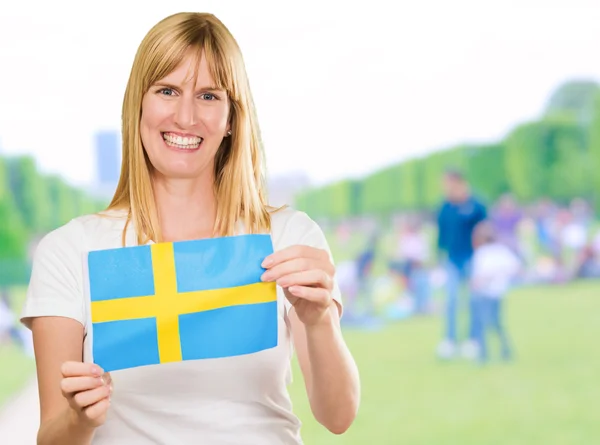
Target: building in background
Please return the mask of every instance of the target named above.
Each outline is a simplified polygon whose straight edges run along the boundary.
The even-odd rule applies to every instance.
[[[107,131],[100,131],[95,134],[94,139],[95,155],[97,170],[97,180],[95,192],[99,195],[105,197],[110,197],[114,194],[119,178],[121,162],[121,140],[120,133],[114,129]]]

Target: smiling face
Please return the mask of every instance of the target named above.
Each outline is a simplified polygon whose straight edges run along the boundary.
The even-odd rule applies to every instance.
[[[140,125],[140,133],[143,146],[154,169],[154,173],[167,178],[191,179],[213,174],[215,156],[224,138],[228,136],[230,106],[227,94],[224,90],[216,88],[205,57],[197,58],[191,51],[183,59],[180,65],[172,72],[152,85],[143,97]]]

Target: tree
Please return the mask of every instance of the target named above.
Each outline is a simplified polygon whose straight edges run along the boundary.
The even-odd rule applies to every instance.
[[[594,105],[595,97],[600,90],[600,87],[597,82],[590,80],[573,80],[560,85],[551,95],[545,109],[545,117],[564,116],[569,117],[583,124],[589,124],[594,110]]]
[[[52,210],[48,192],[44,179],[40,174],[36,167],[34,159],[29,156],[14,157],[7,160],[8,168],[8,173],[10,188],[26,228],[33,233],[41,233],[51,229]]]
[[[591,193],[595,206],[596,213],[600,215],[600,93],[596,93],[594,97],[594,109],[592,121],[589,127],[588,139],[589,155],[589,164]]]

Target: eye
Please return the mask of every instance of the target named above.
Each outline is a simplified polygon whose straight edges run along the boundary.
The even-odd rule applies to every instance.
[[[158,95],[159,94],[167,96],[172,96],[176,93],[175,92],[172,88],[162,88],[157,91]]]
[[[209,93],[203,93],[199,96],[204,100],[208,100],[209,101],[216,100],[218,99],[215,94]]]

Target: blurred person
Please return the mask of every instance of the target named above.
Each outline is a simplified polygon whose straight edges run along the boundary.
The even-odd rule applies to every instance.
[[[576,265],[574,274],[574,278],[590,279],[593,278],[600,278],[600,252],[596,251],[592,242],[589,242],[579,253],[576,261]]]
[[[522,213],[512,195],[508,194],[504,194],[499,200],[497,204],[491,212],[490,219],[497,234],[498,240],[506,245],[516,253],[521,255],[521,248],[519,240],[518,231],[519,225],[522,219]]]
[[[483,363],[488,362],[487,332],[495,332],[500,342],[502,359],[509,360],[512,356],[512,351],[503,316],[503,302],[509,289],[520,272],[521,260],[511,249],[499,240],[492,224],[487,220],[477,225],[473,234],[473,242],[475,249],[472,262],[472,270],[470,281],[474,311],[475,327],[479,360]]]
[[[373,277],[373,270],[378,251],[378,246],[380,234],[378,229],[374,229],[371,234],[364,248],[358,255],[355,261],[356,267],[356,275],[358,287],[358,297],[364,305],[362,309],[362,314],[356,322],[362,326],[367,327],[378,327],[379,323],[376,319],[375,308],[375,304],[372,293]]]
[[[444,359],[452,358],[458,352],[458,340],[457,323],[461,296],[468,282],[473,251],[472,238],[473,231],[476,225],[487,217],[487,210],[484,204],[474,196],[466,179],[461,172],[454,170],[448,170],[443,177],[443,182],[445,198],[438,213],[437,221],[438,227],[438,250],[444,264],[447,278],[446,285],[447,290],[445,312],[445,328],[444,337],[437,350],[438,356]],[[476,346],[472,302],[469,300],[468,311],[470,325],[468,339],[461,346],[462,354],[471,358],[476,352]]]
[[[21,329],[18,323],[18,319],[11,305],[10,296],[9,292],[7,288],[0,289],[0,345],[4,342],[9,342],[16,345],[29,355],[31,354],[31,343],[28,335],[25,329]]]
[[[544,252],[554,254],[553,229],[553,223],[556,212],[556,207],[550,199],[544,198],[539,201],[534,211],[534,216],[537,236],[539,245]]]
[[[10,341],[14,336],[14,327],[15,317],[13,312],[10,307],[8,298],[6,290],[1,290],[0,293],[0,344]]]
[[[587,235],[584,227],[580,224],[574,222],[571,212],[568,208],[559,208],[552,221],[552,231],[551,235],[552,245],[552,254],[556,267],[555,275],[551,278],[554,283],[560,283],[565,282],[572,277],[574,253],[584,247]]]
[[[592,249],[595,254],[600,257],[600,229],[596,231],[596,232],[592,239],[591,244]]]
[[[36,251],[22,322],[33,330],[41,410],[39,444],[139,444],[143,443],[272,444],[301,444],[300,421],[294,414],[287,388],[291,378],[291,358],[295,348],[311,408],[317,421],[337,435],[347,430],[356,416],[360,389],[357,369],[340,330],[341,299],[328,246],[322,230],[307,215],[287,207],[275,209],[266,204],[262,174],[262,155],[254,106],[240,49],[227,28],[212,14],[182,13],[167,17],[154,26],[143,39],[134,60],[123,103],[123,166],[115,196],[105,213],[78,217],[44,237]],[[262,281],[277,283],[278,346],[253,354],[218,359],[185,361],[106,372],[90,361],[92,349],[89,294],[85,293],[81,259],[89,250],[96,250],[235,235],[247,233],[270,233],[275,252],[264,260]]]
[[[570,212],[572,216],[574,221],[584,226],[586,230],[590,230],[594,220],[592,210],[590,206],[586,200],[582,198],[576,197],[571,200],[569,206]]]
[[[587,247],[589,238],[588,227],[584,219],[575,215],[570,211],[565,215],[565,219],[560,232],[560,243],[563,255],[566,257],[566,261],[578,258]]]
[[[358,315],[358,310],[357,303],[359,292],[358,266],[357,261],[347,260],[337,264],[336,271],[336,278],[341,294],[344,295],[344,314],[343,321],[344,323],[356,319]]]
[[[414,302],[414,312],[418,314],[428,313],[429,309],[429,296],[430,292],[427,266],[430,256],[430,248],[427,238],[423,232],[421,222],[416,218],[412,218],[407,221],[402,232],[398,243],[397,256],[402,266],[402,270],[405,280],[406,287]]]

